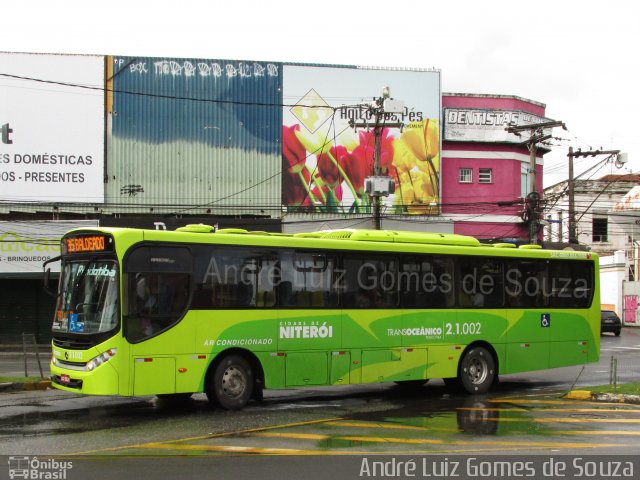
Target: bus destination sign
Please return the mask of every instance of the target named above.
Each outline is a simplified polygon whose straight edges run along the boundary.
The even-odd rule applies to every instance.
[[[101,252],[111,250],[111,239],[103,235],[84,235],[86,236],[68,237],[63,240],[63,248],[67,254],[94,252]]]

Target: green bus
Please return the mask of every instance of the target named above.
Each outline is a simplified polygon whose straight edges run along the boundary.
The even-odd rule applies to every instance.
[[[482,245],[477,239],[462,235],[375,230],[333,230],[308,233],[282,234],[190,225],[171,231],[106,228],[87,228],[70,231],[62,238],[61,269],[53,327],[52,384],[58,389],[85,394],[134,396],[153,395],[185,398],[196,392],[205,392],[211,402],[226,409],[240,409],[252,399],[262,399],[262,389],[389,382],[413,385],[438,377],[471,393],[485,393],[501,374],[585,364],[599,359],[600,310],[597,255],[587,252],[543,250],[536,246],[503,244]]]

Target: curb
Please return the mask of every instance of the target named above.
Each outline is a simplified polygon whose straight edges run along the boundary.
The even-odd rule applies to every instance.
[[[562,396],[563,399],[588,401],[596,401],[612,403],[624,403],[640,405],[640,395],[633,395],[609,393],[597,393],[586,390],[575,390],[569,392]]]
[[[51,388],[51,380],[41,380],[43,381],[29,382],[14,382],[0,383],[0,392],[28,391],[46,390]]]

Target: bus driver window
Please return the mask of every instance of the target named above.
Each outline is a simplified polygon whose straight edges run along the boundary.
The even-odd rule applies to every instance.
[[[150,315],[155,314],[158,301],[157,294],[157,288],[153,288],[154,282],[149,282],[147,278],[141,274],[137,274],[136,291],[136,311],[139,316],[139,328],[141,338],[151,336],[153,333],[153,325]]]

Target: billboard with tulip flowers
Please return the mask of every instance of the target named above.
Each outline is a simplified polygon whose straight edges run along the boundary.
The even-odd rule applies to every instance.
[[[440,184],[440,130],[441,107],[440,72],[431,70],[399,70],[283,65],[283,103],[282,152],[283,169],[282,192],[283,205],[289,212],[367,213],[371,212],[371,201],[364,189],[364,178],[374,175],[375,118],[370,109],[373,100],[382,96],[383,88],[389,87],[391,98],[404,102],[404,112],[386,113],[381,126],[379,167],[382,174],[395,180],[395,193],[383,198],[384,214],[438,214]],[[353,124],[368,124],[369,127],[354,128]]]

